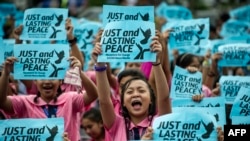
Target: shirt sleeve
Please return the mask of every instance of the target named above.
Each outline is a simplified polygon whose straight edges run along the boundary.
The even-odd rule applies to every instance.
[[[83,96],[83,94],[82,93],[78,94],[76,93],[72,93],[72,97],[73,109],[74,110],[77,112],[84,112],[87,107],[85,107]]]
[[[24,102],[25,99],[24,96],[16,95],[18,96],[9,96],[7,97],[11,99],[9,100],[11,100],[14,111],[14,115],[18,117],[24,117],[24,113],[26,113],[22,111],[26,111],[25,105]]]

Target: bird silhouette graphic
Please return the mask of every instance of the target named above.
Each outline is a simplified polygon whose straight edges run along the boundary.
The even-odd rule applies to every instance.
[[[220,104],[218,103],[213,107],[220,107]]]
[[[51,63],[52,67],[53,65],[54,71],[48,76],[51,77],[57,77],[58,75],[58,71],[63,70],[65,69],[63,68],[57,68],[56,65],[55,65]]]
[[[87,45],[92,44],[92,42],[87,42],[85,41],[87,40],[83,39],[82,38],[83,44],[81,47],[81,49],[87,49]]]
[[[58,53],[55,49],[54,51],[56,54],[58,58],[55,62],[56,64],[60,64],[62,60],[65,56],[64,57],[65,53],[63,50]]]
[[[143,21],[149,21],[149,13],[147,13],[143,15],[140,13],[139,14],[140,16]]]
[[[138,54],[134,59],[144,59],[144,52],[149,51],[151,50],[149,48],[145,49],[144,50],[142,46],[139,45],[141,44],[136,43],[136,46],[139,48],[140,52]]]
[[[214,129],[214,125],[213,122],[209,122],[207,125],[202,121],[201,121],[204,127],[205,127],[206,133],[205,132],[202,136],[203,139],[205,139],[209,138],[211,134]]]
[[[195,35],[197,38],[197,40],[194,45],[200,45],[200,40],[205,39],[205,37],[201,37],[196,34]]]
[[[219,115],[216,113],[214,116],[217,122],[219,121]]]
[[[200,30],[196,33],[201,34],[202,33],[205,27],[205,24],[200,24],[202,25],[198,25],[199,29]]]
[[[151,34],[151,30],[149,29],[148,28],[145,32],[142,28],[140,28],[142,33],[144,37],[145,38],[141,40],[140,43],[142,44],[146,44],[147,43],[149,38],[150,38]]]
[[[58,132],[58,126],[54,126],[54,127],[50,129],[46,124],[46,126],[50,134],[50,137],[46,138],[46,141],[54,141],[54,139],[56,135]]]
[[[84,38],[89,39],[93,34],[93,29],[89,29],[91,30],[87,30],[88,35]]]
[[[56,30],[55,27],[52,26],[53,32],[51,36],[48,38],[56,38],[57,33],[63,31],[59,29],[60,30]]]
[[[55,14],[54,15],[56,18],[57,20],[57,24],[56,22],[55,26],[60,26],[60,25],[63,20],[63,15],[62,14],[58,16]]]

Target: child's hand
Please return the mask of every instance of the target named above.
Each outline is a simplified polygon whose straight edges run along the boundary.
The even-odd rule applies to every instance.
[[[221,127],[217,127],[217,140],[220,141],[224,141],[224,133]]]
[[[66,132],[64,132],[63,136],[63,140],[66,141],[70,141],[70,139],[68,137],[68,133]]]
[[[194,73],[198,71],[199,71],[196,67],[188,66],[187,69],[190,73]]]
[[[152,127],[148,127],[146,131],[142,137],[141,136],[141,140],[152,140],[153,131]]]
[[[14,63],[18,61],[17,58],[13,57],[8,57],[5,61],[3,67],[3,72],[4,70],[5,74],[9,75],[12,71],[13,73],[13,67]]]
[[[15,40],[20,41],[20,36],[23,30],[23,25],[22,25],[18,26],[18,27],[14,29],[13,36],[15,39]]]
[[[69,40],[73,40],[74,39],[73,30],[73,26],[71,22],[71,19],[69,18],[66,19],[65,28],[67,32],[67,39]]]
[[[69,58],[70,62],[70,67],[74,68],[77,67],[82,68],[82,64],[81,63],[76,57],[72,56]]]
[[[192,96],[192,100],[196,102],[200,102],[204,97],[204,94],[196,94]]]

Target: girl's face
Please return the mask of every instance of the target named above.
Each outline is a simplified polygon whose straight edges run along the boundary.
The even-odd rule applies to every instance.
[[[198,57],[194,57],[193,56],[192,61],[188,66],[189,67],[194,67],[198,69],[199,71],[200,69],[200,63]]]
[[[36,80],[35,82],[39,92],[40,92],[41,96],[41,98],[48,102],[54,98],[56,96],[58,88],[60,87],[61,83],[61,81],[59,80]]]
[[[87,118],[83,118],[82,121],[82,126],[87,134],[93,139],[98,139],[102,137],[103,128],[104,128],[102,123],[100,123],[90,120],[92,119]]]
[[[151,102],[149,87],[148,86],[144,81],[140,80],[132,80],[127,88],[124,92],[124,105],[122,106],[126,107],[131,117],[133,116],[140,117],[138,116],[143,117],[148,115],[148,109]]]

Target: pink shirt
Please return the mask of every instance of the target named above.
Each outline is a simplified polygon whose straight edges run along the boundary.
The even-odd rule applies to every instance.
[[[101,141],[113,141],[110,136],[108,132],[107,131],[106,129],[105,132],[105,136],[104,140]],[[90,139],[89,141],[96,141],[94,139]]]
[[[202,85],[202,92],[205,96],[206,97],[211,97],[212,95],[212,91],[210,90],[211,89],[206,86],[206,85]]]
[[[48,105],[53,105],[57,105],[57,111],[56,113],[57,117],[63,117],[65,122],[64,124],[65,132],[68,132],[69,137],[71,141],[76,141],[80,140],[79,127],[79,122],[77,121],[79,116],[79,112],[83,112],[85,110],[84,108],[84,104],[83,95],[81,94],[77,94],[77,92],[68,92],[62,94],[57,98],[57,102],[55,103],[54,104],[53,99]],[[15,113],[15,116],[16,114],[18,118],[47,118],[47,117],[43,110],[41,106],[47,105],[43,100],[39,97],[37,103],[34,102],[35,95],[20,95],[18,96],[9,96],[7,97],[11,99]]]
[[[4,117],[6,119],[11,119],[12,117],[4,112],[1,108],[0,110],[0,112]]]
[[[116,118],[111,128],[107,130],[110,136],[113,141],[122,141],[133,140],[133,137],[130,136],[133,135],[133,128],[135,127],[139,128],[139,132],[141,137],[145,132],[147,128],[147,127],[151,125],[153,120],[156,116],[153,117],[152,121],[148,121],[150,120],[147,118],[146,118],[137,125],[136,125],[131,122],[130,123],[129,134],[130,135],[129,139],[127,139],[126,130],[126,125],[123,117],[117,114],[116,113]]]

